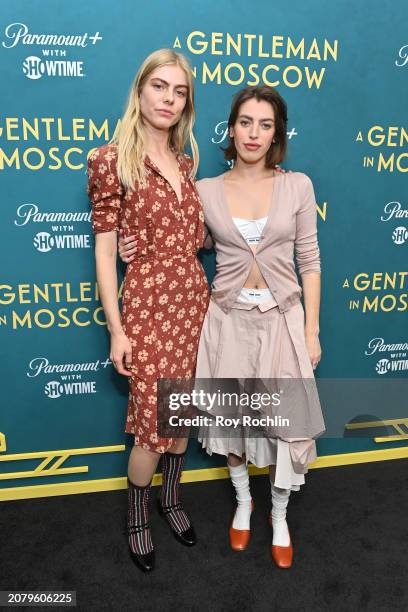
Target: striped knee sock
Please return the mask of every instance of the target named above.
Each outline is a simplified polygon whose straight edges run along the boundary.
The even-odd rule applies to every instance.
[[[150,489],[150,483],[146,486],[140,486],[134,485],[128,478],[128,529],[129,545],[132,551],[137,554],[147,554],[153,550],[153,546],[150,529],[148,522],[149,516],[149,512],[148,508]]]
[[[179,499],[179,486],[185,457],[185,453],[180,454],[165,452],[162,459],[163,483],[161,494],[161,505],[165,513],[166,518],[170,525],[177,533],[181,533],[187,530],[191,525],[189,520],[185,512],[182,508]]]

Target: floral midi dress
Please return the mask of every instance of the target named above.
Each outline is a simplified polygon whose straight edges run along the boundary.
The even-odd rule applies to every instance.
[[[92,205],[92,228],[95,233],[123,230],[125,236],[136,235],[136,256],[127,266],[123,289],[122,310],[122,326],[132,345],[132,359],[127,418],[125,432],[135,435],[135,445],[164,454],[173,443],[174,439],[159,437],[157,429],[157,379],[162,378],[190,378],[194,376],[198,344],[202,325],[209,301],[209,286],[203,269],[196,252],[202,247],[204,239],[204,218],[201,202],[189,173],[192,165],[191,159],[185,155],[178,156],[182,195],[180,203],[172,187],[149,157],[145,157],[146,178],[137,183],[135,190],[124,190],[117,176],[117,146],[105,145],[93,151],[88,161],[88,192]]]

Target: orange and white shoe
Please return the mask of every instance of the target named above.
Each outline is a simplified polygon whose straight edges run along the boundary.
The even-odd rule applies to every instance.
[[[289,535],[290,542],[288,546],[281,546],[272,544],[271,549],[271,555],[273,560],[278,567],[285,569],[291,568],[293,561],[293,547],[291,539],[290,534]],[[268,519],[268,524],[272,529],[272,518],[269,512]]]
[[[251,532],[250,529],[246,530],[236,529],[232,527],[233,519],[232,519],[229,531],[230,544],[232,549],[238,551],[242,551],[246,549],[250,541]],[[251,500],[251,515],[254,509],[254,502],[255,501]]]

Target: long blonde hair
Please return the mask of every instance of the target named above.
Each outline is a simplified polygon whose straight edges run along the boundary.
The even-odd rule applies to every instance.
[[[182,154],[187,141],[189,141],[193,158],[193,167],[190,176],[194,176],[197,170],[199,159],[198,145],[193,134],[193,127],[195,118],[194,103],[194,87],[192,71],[190,64],[186,57],[170,49],[159,49],[148,56],[144,61],[135,77],[130,89],[125,112],[115,131],[110,142],[118,146],[118,157],[117,168],[119,179],[124,187],[134,189],[136,181],[143,180],[145,175],[144,158],[144,150],[145,144],[143,122],[140,106],[139,97],[141,91],[149,76],[155,69],[164,65],[177,65],[183,69],[186,75],[188,90],[186,104],[180,119],[178,123],[170,128],[169,135],[169,144],[177,154]]]

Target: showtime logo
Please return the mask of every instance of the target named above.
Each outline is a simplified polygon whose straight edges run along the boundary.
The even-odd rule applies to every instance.
[[[45,385],[44,390],[45,395],[50,399],[57,399],[63,396],[73,395],[92,394],[97,393],[95,381],[68,382],[50,381]]]
[[[408,360],[401,360],[403,359],[396,360],[382,359],[377,362],[376,367],[376,373],[382,375],[388,372],[395,372],[404,371],[408,370]]]
[[[401,245],[405,243],[407,241],[408,237],[408,230],[405,226],[402,226],[395,228],[392,234],[392,238],[393,242],[397,245]]]
[[[377,362],[376,367],[376,372],[381,375],[385,374],[386,373],[390,370],[390,366],[391,362],[387,359],[382,359]]]
[[[29,56],[24,60],[22,65],[23,73],[27,78],[34,80],[40,79],[43,75],[50,77],[84,77],[85,75],[83,71],[83,61],[53,60],[43,60],[36,56]]]
[[[90,235],[85,234],[79,235],[71,234],[53,235],[47,232],[39,232],[34,236],[33,243],[34,247],[40,252],[45,253],[51,251],[54,247],[58,249],[70,249],[91,248],[91,244]]]

